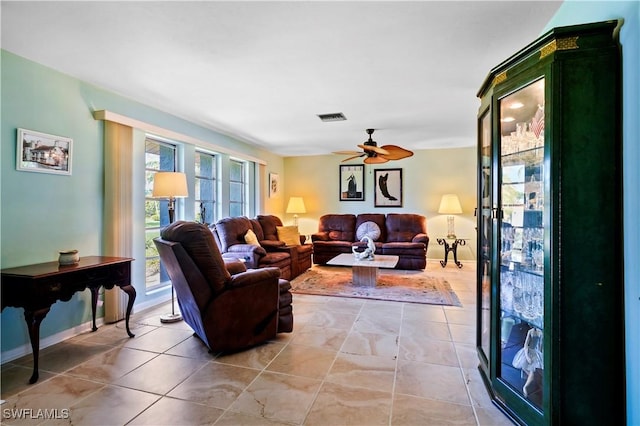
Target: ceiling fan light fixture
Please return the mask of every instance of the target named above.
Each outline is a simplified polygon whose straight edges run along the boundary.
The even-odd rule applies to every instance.
[[[340,154],[344,154],[352,156],[342,161],[349,161],[356,158],[365,157],[364,162],[366,164],[378,164],[385,163],[391,160],[398,160],[412,156],[414,152],[395,145],[385,145],[381,147],[377,147],[377,142],[372,139],[372,135],[375,129],[366,129],[366,131],[369,136],[368,140],[362,144],[356,145],[363,151],[339,151],[333,153]]]

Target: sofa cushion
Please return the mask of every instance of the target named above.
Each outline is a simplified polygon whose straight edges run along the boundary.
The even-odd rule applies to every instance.
[[[386,220],[387,242],[412,242],[414,237],[418,234],[426,234],[426,219],[424,216],[415,214],[406,214],[388,213]]]
[[[370,238],[374,241],[376,241],[380,238],[381,234],[380,227],[374,222],[370,221],[366,221],[359,225],[356,231],[356,236],[358,241],[362,240],[365,236]]]
[[[263,238],[260,238],[260,240],[271,240],[276,241],[278,240],[277,227],[279,226],[283,226],[283,224],[279,217],[272,215],[258,215],[255,220],[259,223],[263,233]]]
[[[287,246],[295,246],[300,245],[300,237],[299,232],[297,226],[277,226],[276,228],[279,241],[283,241]]]
[[[426,255],[426,248],[425,244],[421,243],[403,242],[391,242],[382,244],[382,254],[389,255],[396,255],[400,256],[409,255]]]
[[[256,219],[249,219],[252,226],[252,228],[259,242],[265,239],[265,237],[261,223]]]
[[[244,238],[244,237],[248,229],[253,229],[251,221],[246,217],[227,217],[216,222],[215,227],[220,243],[220,249],[223,253],[229,251],[229,247],[238,244],[246,244]]]
[[[252,229],[248,229],[244,237],[246,243],[252,245],[256,246],[260,246],[258,239],[256,235]]]
[[[355,223],[356,219],[355,215],[349,214],[328,214],[320,217],[319,222],[319,234],[324,235],[318,238],[325,239],[336,241],[346,241],[351,242],[355,241]]]
[[[387,237],[386,232],[386,215],[382,213],[363,213],[356,216],[356,231],[364,222],[373,222],[379,227],[380,231],[380,236],[375,240],[385,242]]]

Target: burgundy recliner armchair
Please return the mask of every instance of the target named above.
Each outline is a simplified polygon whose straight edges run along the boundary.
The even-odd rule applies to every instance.
[[[183,318],[212,352],[232,352],[250,347],[272,338],[279,332],[290,332],[293,328],[292,299],[289,282],[280,278],[280,271],[277,267],[249,270],[234,263],[234,276],[229,271],[211,232],[207,226],[194,222],[178,221],[163,229],[159,238],[153,240],[174,287]]]
[[[291,280],[312,267],[312,260],[313,246],[310,244],[304,244],[304,237],[300,236],[300,244],[288,246],[279,240],[277,228],[283,226],[282,220],[274,215],[258,215],[256,219],[259,223],[260,227],[262,231],[262,235],[257,235],[261,245],[269,251],[285,251],[289,253],[291,258]]]

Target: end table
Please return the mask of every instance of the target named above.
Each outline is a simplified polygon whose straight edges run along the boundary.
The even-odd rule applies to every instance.
[[[457,249],[459,245],[462,246],[466,245],[467,239],[461,238],[452,238],[444,237],[442,238],[437,238],[438,245],[444,245],[444,260],[441,260],[440,263],[443,268],[447,265],[449,251],[453,253],[454,262],[458,268],[462,268],[463,264],[457,260]]]

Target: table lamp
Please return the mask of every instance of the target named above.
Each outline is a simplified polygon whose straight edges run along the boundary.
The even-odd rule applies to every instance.
[[[439,214],[448,214],[447,221],[448,233],[447,238],[452,239],[456,238],[454,227],[454,214],[461,214],[462,212],[461,206],[457,194],[444,194],[442,197],[438,212]]]
[[[302,197],[290,197],[286,211],[286,213],[294,213],[294,225],[298,227],[298,213],[306,213],[306,210],[303,199]]]
[[[175,215],[175,198],[184,198],[188,196],[186,176],[184,173],[176,172],[157,172],[154,177],[154,183],[152,197],[160,199],[168,199],[169,224],[173,223]],[[175,312],[174,293],[174,288],[172,283],[171,287],[172,293],[171,297],[172,309],[171,314],[167,314],[160,317],[160,321],[164,323],[170,323],[182,320],[182,315]]]

